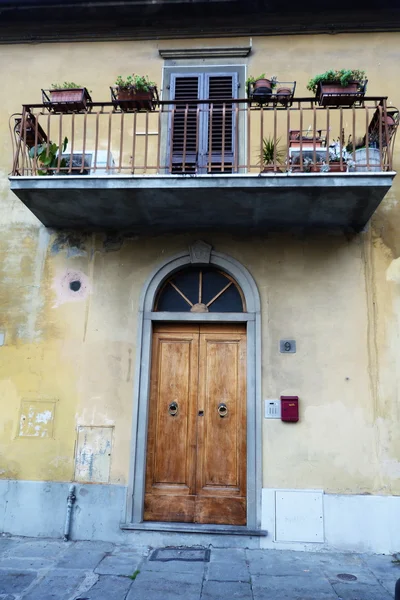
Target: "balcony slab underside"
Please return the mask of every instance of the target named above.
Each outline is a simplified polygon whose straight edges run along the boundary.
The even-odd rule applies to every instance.
[[[307,230],[358,232],[363,229],[391,186],[395,173],[391,172],[329,174],[309,174],[168,176],[89,176],[10,177],[11,189],[46,227],[62,229],[128,231],[139,234],[155,234],[205,229],[212,229],[248,232]]]

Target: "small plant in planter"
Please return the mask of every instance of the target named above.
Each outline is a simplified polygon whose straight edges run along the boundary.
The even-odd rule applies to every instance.
[[[286,154],[285,150],[279,146],[280,138],[276,140],[276,145],[272,136],[269,137],[263,139],[263,146],[262,153],[260,159],[260,163],[262,168],[262,172],[270,172],[275,170],[275,165],[282,165],[284,158]],[[277,167],[277,171],[281,172],[281,169]]]
[[[247,77],[246,84],[247,94],[249,98],[261,104],[265,103],[269,101],[272,95],[274,89],[276,88],[277,80],[276,76],[272,76],[269,78],[266,77],[265,73],[263,73],[257,77],[251,76]]]
[[[148,76],[135,75],[128,75],[125,79],[121,76],[117,77],[114,87],[110,87],[112,102],[123,111],[137,111],[141,110],[150,111],[154,109],[158,101],[158,94],[156,84],[149,80]]]
[[[320,170],[324,172],[328,171],[335,172],[345,172],[347,169],[347,161],[349,157],[345,145],[341,142],[339,137],[338,139],[329,144],[328,152],[329,154],[329,164],[325,164]]]
[[[92,101],[90,94],[87,88],[73,82],[65,82],[61,84],[52,84],[50,90],[42,90],[43,103],[47,106],[48,110],[52,110],[55,112],[65,113],[86,111],[88,108],[88,102]]]
[[[343,70],[329,70],[324,73],[315,76],[308,82],[307,89],[314,93],[321,106],[352,106],[358,100],[364,97],[367,83],[365,71],[359,70]]]
[[[29,152],[29,157],[36,160],[38,167],[38,175],[44,176],[47,175],[53,175],[58,167],[62,168],[66,167],[66,159],[61,157],[59,165],[59,153],[64,153],[68,143],[68,139],[66,136],[60,146],[54,143],[49,142],[49,144],[45,143],[32,147]],[[61,170],[59,174],[64,174]]]

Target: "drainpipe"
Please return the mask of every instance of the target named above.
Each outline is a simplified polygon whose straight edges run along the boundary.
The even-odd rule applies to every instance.
[[[400,600],[400,579],[398,579],[395,586],[395,600]]]
[[[69,489],[69,493],[67,499],[67,511],[65,524],[64,531],[64,541],[68,541],[70,533],[71,521],[73,504],[74,504],[76,500],[75,491],[75,485],[70,485]]]

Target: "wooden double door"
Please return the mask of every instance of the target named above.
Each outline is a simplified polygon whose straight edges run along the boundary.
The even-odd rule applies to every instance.
[[[236,525],[246,525],[246,338],[245,325],[194,324],[166,324],[154,328],[152,359],[147,454],[144,520]]]

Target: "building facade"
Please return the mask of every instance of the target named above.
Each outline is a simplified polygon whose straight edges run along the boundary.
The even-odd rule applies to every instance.
[[[182,27],[162,23],[164,5],[152,32],[147,4],[129,31],[121,8],[108,28],[106,3],[95,19],[74,29],[54,4],[46,21],[39,22],[33,7],[7,6],[1,40],[1,205],[0,370],[2,428],[0,432],[0,531],[18,535],[61,537],[64,532],[69,487],[76,485],[70,532],[71,539],[100,539],[134,544],[207,543],[273,548],[391,552],[398,551],[400,498],[399,309],[399,185],[395,177],[400,152],[395,138],[400,100],[396,77],[399,36],[395,20],[365,12],[364,28],[338,13],[329,21],[337,36],[306,19],[292,24],[276,15],[267,22],[264,7],[253,4],[246,20],[235,2],[210,3],[215,25],[195,19],[207,9],[200,3],[181,8]],[[305,85],[313,75],[329,69],[354,68],[366,70],[368,81],[366,95],[341,106],[315,101]],[[158,96],[149,112],[119,101],[109,93],[118,75],[144,74],[157,84]],[[91,94],[86,108],[68,111],[52,106],[51,83],[80,82]],[[246,79],[267,72],[294,96],[249,102]],[[350,141],[363,137],[366,157],[359,162]],[[39,158],[41,143],[48,158],[50,143],[56,144],[53,164]],[[265,159],[265,141],[272,146],[272,160]],[[225,23],[221,6],[232,15]]]

